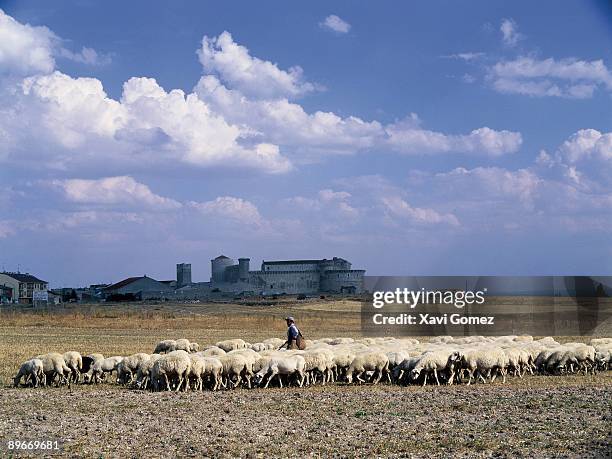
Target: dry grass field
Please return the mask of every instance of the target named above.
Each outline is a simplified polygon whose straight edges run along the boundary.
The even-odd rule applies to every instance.
[[[610,457],[612,441],[612,372],[588,376],[510,378],[506,386],[500,383],[445,387],[347,386],[342,384],[320,387],[168,394],[136,391],[110,384],[37,389],[13,389],[9,386],[20,362],[42,352],[76,350],[82,353],[100,352],[106,355],[124,355],[140,351],[151,352],[159,339],[184,337],[204,345],[235,336],[252,342],[272,336],[283,337],[286,330],[283,317],[293,314],[309,339],[330,336],[360,336],[359,301],[289,301],[266,304],[193,304],[76,306],[51,312],[1,313],[0,322],[0,457],[19,456],[5,447],[8,440],[58,440],[63,448],[52,455],[87,457],[290,457],[313,455],[319,457],[444,457],[455,456],[482,457]],[[577,337],[559,337],[559,341],[589,340]]]

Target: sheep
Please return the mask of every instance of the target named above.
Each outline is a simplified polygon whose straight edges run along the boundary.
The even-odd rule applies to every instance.
[[[164,353],[168,353],[176,350],[177,348],[177,342],[174,340],[163,340],[158,343],[155,348],[153,352],[153,353],[157,354]]]
[[[180,339],[176,340],[176,345],[174,350],[183,350],[189,353],[190,352],[197,352],[197,350],[195,351],[191,351],[192,347],[192,343],[187,339]],[[195,348],[196,346],[199,350],[199,345],[196,344],[198,343],[193,343],[197,345],[193,347]]]
[[[86,356],[82,357],[82,365],[81,374],[83,374],[84,382],[88,382],[91,380],[92,372],[92,368],[94,363],[99,360],[103,360],[104,356],[98,353],[94,353]]]
[[[191,365],[190,370],[188,376],[189,379],[195,379],[194,390],[202,391],[203,386],[203,377],[205,374],[205,368],[206,362],[203,357],[196,354],[191,354],[190,357],[191,361]]]
[[[153,384],[154,390],[159,390],[161,377],[163,377],[165,390],[171,391],[169,376],[177,378],[176,393],[180,390],[184,382],[184,391],[189,390],[188,377],[191,367],[191,360],[188,353],[182,350],[177,350],[164,355],[156,360],[151,370],[150,378]]]
[[[353,374],[360,383],[366,382],[361,377],[362,374],[367,371],[372,371],[378,374],[377,375],[376,379],[373,379],[373,383],[377,385],[384,373],[390,381],[390,377],[388,369],[389,363],[388,357],[383,352],[364,352],[366,353],[357,354],[349,366],[346,373],[346,379],[349,384],[352,384]]]
[[[145,353],[137,353],[124,358],[117,366],[117,383],[128,384],[132,382],[134,375],[137,371],[140,365],[145,362],[149,360],[151,356]]]
[[[212,384],[211,390],[216,391],[220,386],[222,381],[223,365],[219,359],[215,357],[203,357],[202,359],[205,365],[203,377],[209,377]]]
[[[245,349],[249,347],[245,341],[241,339],[230,339],[228,340],[220,341],[215,344],[218,348],[220,348],[226,352],[239,349]]]
[[[264,340],[263,339],[263,344],[270,346],[269,349],[277,349],[285,342],[283,339],[277,338],[269,338]]]
[[[340,377],[345,375],[347,370],[355,357],[355,353],[351,350],[346,348],[341,348],[333,350],[333,367],[334,375],[335,379],[339,379]]]
[[[280,387],[283,387],[280,375],[288,375],[286,376],[296,375],[299,387],[302,387],[305,377],[305,370],[306,362],[302,355],[290,355],[285,357],[273,357],[255,375],[254,380],[257,386],[261,385],[262,382],[265,377],[269,378],[263,388],[267,388],[269,384],[275,376],[277,377]]]
[[[441,385],[437,374],[448,369],[448,378],[447,383],[452,384],[454,376],[454,364],[460,361],[460,352],[445,350],[432,351],[424,353],[410,372],[412,379],[417,380],[422,372],[424,375],[423,387],[426,385],[429,373],[432,373],[436,381],[436,385]]]
[[[320,372],[322,376],[322,383],[324,386],[327,381],[331,380],[332,369],[333,365],[332,354],[328,354],[322,350],[318,350],[316,351],[307,351],[300,354],[305,359],[306,383],[310,384],[312,376],[312,384],[316,383],[316,371]]]
[[[404,381],[404,376],[409,374],[413,370],[420,359],[420,356],[416,356],[414,357],[408,357],[401,362],[393,368],[392,377],[392,381],[398,384]]]
[[[72,381],[78,383],[80,379],[80,376],[83,365],[82,357],[81,354],[75,351],[69,351],[65,353],[64,352],[63,357],[66,364],[71,371],[71,376]]]
[[[157,359],[161,358],[163,354],[152,354],[148,360],[144,361],[139,365],[136,376],[136,381],[135,385],[137,388],[146,389],[150,386],[150,376],[152,368]]]
[[[550,354],[543,365],[544,371],[554,373],[561,373],[567,371],[574,372],[574,365],[583,369],[586,375],[595,361],[595,348],[581,343],[570,343],[558,348]]]
[[[218,357],[223,366],[223,377],[232,388],[236,388],[244,378],[247,382],[248,387],[251,388],[250,379],[252,375],[252,364],[248,358],[243,355],[238,353],[228,354]],[[223,384],[225,388],[228,385]],[[236,380],[234,383],[234,377]]]
[[[42,386],[46,384],[46,379],[44,371],[43,362],[41,359],[34,358],[25,362],[21,365],[17,374],[13,379],[14,387],[18,387],[23,376],[27,385],[28,379],[34,388],[38,387],[39,382],[42,382]]]
[[[221,349],[216,346],[208,346],[202,351],[200,351],[197,353],[203,356],[219,356],[227,354],[225,353],[227,352],[222,349]]]
[[[273,347],[269,345],[262,342],[258,342],[260,343],[256,343],[252,344],[250,348],[254,351],[259,352],[260,352],[271,349]]]
[[[71,370],[66,364],[62,355],[58,353],[50,353],[34,357],[43,361],[43,370],[45,374],[46,384],[50,385],[54,381],[56,376],[60,377],[56,383],[57,386],[66,383],[70,386],[70,380],[66,377],[71,374]]]
[[[476,371],[483,382],[487,382],[485,378],[491,376],[491,383],[495,380],[498,371],[502,376],[504,384],[509,360],[503,350],[497,347],[490,347],[488,348],[475,348],[461,353],[461,368],[467,370],[469,377],[467,385],[470,385]]]
[[[120,356],[113,356],[105,359],[96,361],[92,367],[92,373],[91,382],[98,383],[100,382],[100,377],[108,373],[112,375],[112,372],[117,370],[119,364],[124,358]]]

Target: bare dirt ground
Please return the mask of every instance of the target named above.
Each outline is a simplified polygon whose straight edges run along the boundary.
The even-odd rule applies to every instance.
[[[150,393],[125,389],[77,387],[70,391],[66,388],[33,390],[7,389],[0,391],[0,439],[3,445],[2,453],[7,455],[6,441],[11,439],[58,440],[63,445],[59,455],[89,457],[294,457],[311,455],[325,457],[604,457],[611,454],[612,418],[612,377],[609,373],[586,377],[528,377],[523,381],[512,380],[506,385],[501,384],[452,387],[342,386],[278,389],[188,393]]]
[[[219,392],[155,393],[131,390],[111,384],[35,389],[15,389],[8,387],[19,363],[36,354],[52,351],[102,352],[106,355],[125,355],[140,351],[150,352],[158,339],[186,337],[203,345],[231,337],[241,337],[251,342],[271,336],[283,336],[285,328],[282,317],[289,312],[297,317],[310,338],[329,336],[358,336],[360,328],[358,306],[350,302],[326,303],[318,302],[311,304],[280,304],[270,307],[254,305],[187,305],[162,306],[157,310],[144,307],[109,307],[41,314],[11,314],[0,316],[0,457],[39,456],[43,453],[17,453],[7,450],[8,440],[57,440],[62,448],[52,456],[77,457],[336,457],[612,457],[612,371],[591,376],[527,376],[523,379],[509,378],[508,383],[480,384],[469,386],[347,386],[342,384],[320,387],[223,391]],[[561,342],[591,339],[586,337],[558,337]]]

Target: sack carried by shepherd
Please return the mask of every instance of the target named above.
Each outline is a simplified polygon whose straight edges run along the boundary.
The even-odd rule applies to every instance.
[[[304,350],[306,346],[306,341],[301,332],[300,330],[296,339],[296,343],[299,350]]]

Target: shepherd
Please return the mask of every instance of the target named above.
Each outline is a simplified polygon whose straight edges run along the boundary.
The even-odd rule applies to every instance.
[[[305,347],[305,341],[302,334],[299,330],[295,324],[295,320],[291,315],[285,319],[288,327],[287,337],[287,341],[280,346],[279,350],[286,346],[288,350],[293,349],[298,349],[303,350]]]

